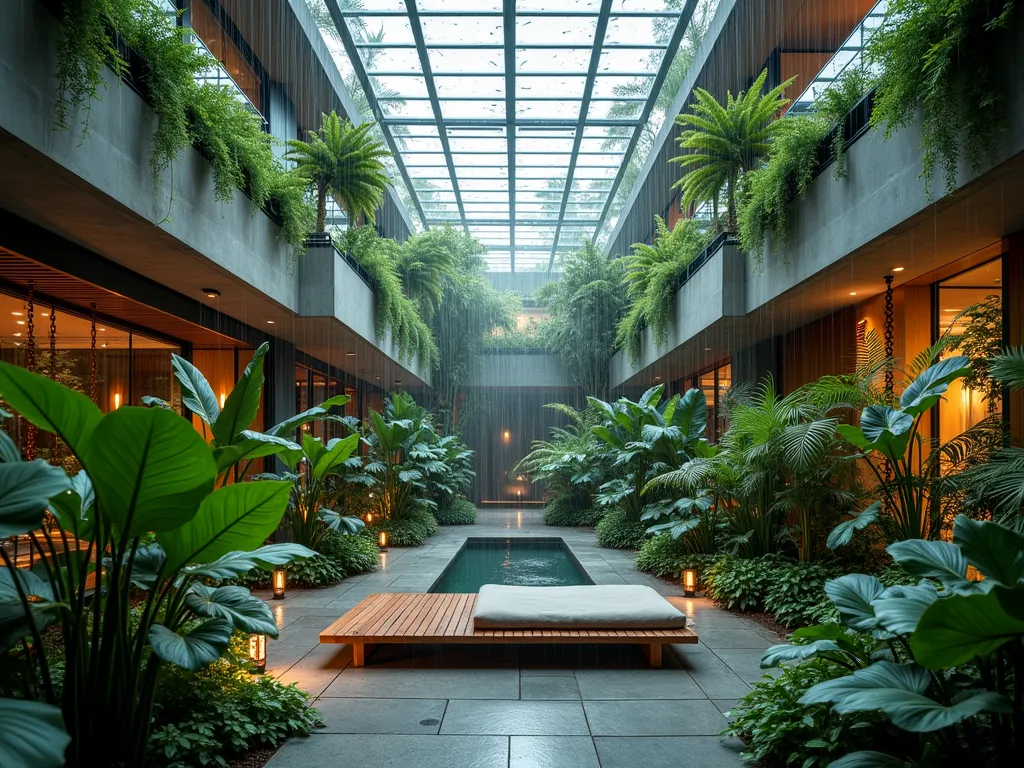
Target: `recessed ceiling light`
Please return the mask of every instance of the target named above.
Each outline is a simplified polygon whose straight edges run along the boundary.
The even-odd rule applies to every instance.
[[[106,348],[107,346],[107,344],[105,343],[101,343],[101,347]]]
[[[43,312],[40,314],[44,317],[48,317],[49,315],[49,313]]]
[[[851,296],[856,296],[857,294],[857,292],[856,291],[852,291],[848,294]]]
[[[100,327],[96,330],[103,332],[107,331],[106,330],[106,328],[104,327]]]
[[[710,347],[704,347],[704,351],[706,351],[707,352],[712,350],[712,348]]]
[[[11,314],[15,316],[22,316],[23,314],[22,312],[18,311],[12,311]]]
[[[900,272],[904,271],[905,268],[901,266],[897,266],[899,267],[893,267],[892,271],[895,272]]]
[[[952,313],[961,312],[962,310],[963,309],[955,308],[950,308],[948,309],[944,309],[943,311],[948,313]]]
[[[348,352],[347,351],[346,356],[354,356],[357,354],[354,352]]]
[[[19,337],[23,335],[22,334],[21,332],[17,332],[13,334],[15,337]]]
[[[25,325],[25,321],[19,320],[15,322],[18,325]]]
[[[273,320],[267,320],[266,323],[269,324],[273,324],[276,322]]]
[[[209,298],[216,298],[220,296],[221,292],[214,288],[202,288],[201,291]]]

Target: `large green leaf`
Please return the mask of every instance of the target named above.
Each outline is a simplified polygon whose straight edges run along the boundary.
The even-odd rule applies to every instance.
[[[647,407],[653,407],[657,406],[661,399],[665,388],[665,384],[658,384],[644,392],[636,403],[642,408]]]
[[[881,596],[872,603],[872,607],[881,626],[887,631],[894,634],[910,634],[915,630],[924,611],[938,599],[938,591],[930,583],[926,582],[916,586],[905,586],[899,585],[888,588]]]
[[[689,442],[699,439],[706,429],[707,423],[707,402],[703,393],[695,389],[690,389],[680,397],[671,418],[671,422],[679,427]]]
[[[0,652],[6,652],[24,638],[31,635],[31,626],[23,605],[20,601],[0,601]],[[60,615],[61,603],[35,602],[30,602],[29,607],[37,629],[41,631],[57,621]]]
[[[229,395],[216,421],[211,425],[213,433],[219,445],[228,445],[241,440],[240,433],[251,425],[257,415],[261,401],[262,389],[264,381],[263,366],[264,359],[269,349],[269,343],[265,342],[255,352],[252,359],[246,367],[242,375]]]
[[[240,434],[240,441],[228,446],[219,446],[213,451],[218,473],[219,473],[242,461],[248,461],[273,455],[290,454],[297,456],[301,453],[301,447],[296,443],[283,437],[244,429]],[[294,460],[285,462],[294,465]]]
[[[323,478],[339,469],[346,462],[358,445],[359,436],[354,434],[344,438],[335,438],[328,443],[326,451],[320,455],[312,469],[313,476],[317,478]]]
[[[58,435],[79,458],[83,456],[92,434],[102,417],[101,411],[88,397],[44,377],[7,363],[0,362],[0,398],[6,401],[27,420],[42,430]]]
[[[884,587],[875,577],[861,574],[848,574],[826,582],[824,588],[826,593],[839,612],[841,621],[847,626],[858,631],[869,631],[879,624],[871,603],[884,592]]]
[[[112,522],[117,530],[130,537],[146,532],[159,532],[178,527],[195,515],[200,503],[212,491],[216,470],[209,447],[188,421],[171,412],[160,409],[127,406],[107,414],[97,427],[86,458],[100,513]]]
[[[83,469],[71,479],[71,488],[50,498],[50,510],[57,519],[61,528],[75,538],[87,541],[92,538],[95,523],[94,512],[95,496],[93,487],[87,473]]]
[[[861,417],[861,430],[870,443],[868,447],[877,450],[891,460],[897,460],[904,455],[910,436],[910,431],[913,424],[913,417],[888,406],[870,405],[865,408]]]
[[[911,764],[903,760],[881,752],[864,750],[848,754],[835,761],[829,762],[829,768],[910,768]]]
[[[327,450],[320,439],[305,432],[301,435],[302,441],[302,451],[309,464],[307,469],[311,471],[321,457]],[[390,451],[394,449],[386,449]]]
[[[61,710],[53,705],[21,699],[0,699],[0,752],[3,756],[4,768],[60,768],[65,765],[64,753],[71,740],[65,729]]]
[[[278,543],[260,547],[250,552],[233,551],[225,554],[210,563],[187,567],[187,572],[192,575],[219,580],[231,579],[245,574],[257,567],[270,570],[275,566],[284,565],[294,560],[314,557],[317,553],[313,550],[295,543]]]
[[[197,514],[183,526],[160,534],[158,538],[168,557],[167,573],[173,573],[188,563],[210,563],[232,551],[249,551],[258,548],[277,527],[287,507],[292,487],[289,481],[259,481],[233,484],[219,489],[204,499]]]
[[[953,543],[938,541],[927,541],[920,539],[910,539],[889,545],[886,550],[900,566],[909,574],[921,578],[936,578],[946,582],[958,583],[966,578],[968,564],[959,547]]]
[[[149,640],[155,654],[162,659],[185,669],[195,672],[219,659],[229,644],[232,632],[232,622],[222,618],[212,618],[196,626],[184,635],[179,634],[160,624],[154,624],[149,630]]]
[[[761,668],[770,668],[779,666],[782,662],[793,661],[801,661],[815,657],[824,652],[839,651],[839,646],[834,640],[826,639],[820,639],[804,645],[781,644],[770,647],[762,656],[760,664]]]
[[[174,374],[182,389],[182,401],[187,408],[198,416],[206,423],[211,425],[216,422],[220,414],[220,409],[217,397],[210,385],[199,369],[180,356],[172,354],[172,367]]]
[[[958,515],[954,522],[953,538],[968,562],[987,578],[1008,586],[1016,585],[1024,576],[1024,536],[996,523],[971,520],[963,515]]]
[[[0,462],[9,463],[18,463],[22,461],[20,451],[10,436],[4,431],[0,429]]]
[[[844,424],[838,424],[836,429],[840,436],[860,450],[865,452],[871,443],[858,426]]]
[[[40,598],[47,601],[53,601],[55,597],[51,584],[32,571],[21,568],[14,568],[0,567],[0,602],[7,601],[16,601],[20,599],[18,588],[29,598]]]
[[[342,407],[352,399],[346,395],[337,395],[303,412],[281,422],[267,430],[267,434],[279,436],[288,436],[293,434],[295,430],[304,424],[322,419],[329,415],[329,409],[333,407]]]
[[[240,586],[224,586],[216,588],[201,584],[193,584],[185,598],[187,607],[200,616],[228,619],[236,629],[251,634],[266,634],[272,637],[278,637],[278,629],[270,608],[264,601],[251,595],[248,589]]]
[[[875,502],[860,513],[850,519],[838,524],[829,534],[826,544],[829,549],[835,549],[850,543],[855,532],[865,528],[878,520],[882,510],[881,502]]]
[[[950,382],[967,374],[970,370],[970,359],[965,356],[954,356],[942,360],[928,368],[906,387],[900,398],[900,404],[903,411],[913,416],[917,415],[931,408],[947,390]]]
[[[1024,636],[1024,586],[1013,589],[998,587],[985,594],[965,595],[953,595],[937,601],[924,612],[910,641],[911,648],[918,663],[930,669],[940,669],[964,664],[979,656],[986,656],[1010,641],[1019,642]]]
[[[880,661],[867,668],[857,670],[850,675],[822,682],[809,689],[799,700],[801,704],[831,703],[834,710],[840,714],[880,710],[898,727],[911,732],[930,732],[951,726],[982,711],[1008,711],[1006,698],[992,692],[984,692],[959,701],[955,704],[947,707],[925,695],[931,686],[932,679],[927,670],[912,664],[898,664],[887,661]]]
[[[51,465],[40,459],[30,462],[0,463],[0,538],[19,535],[39,528],[51,497],[66,492],[70,487],[70,481],[63,469]]]

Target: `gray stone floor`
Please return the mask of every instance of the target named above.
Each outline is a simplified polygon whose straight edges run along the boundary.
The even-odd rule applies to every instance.
[[[381,646],[361,669],[352,668],[349,646],[318,645],[318,632],[369,594],[385,591],[426,591],[468,536],[561,536],[597,584],[646,584],[665,594],[682,594],[678,586],[635,571],[631,553],[598,548],[592,531],[544,527],[539,509],[482,511],[475,526],[445,527],[422,547],[382,553],[380,571],[348,580],[330,590],[290,591],[284,601],[270,601],[282,633],[268,648],[268,670],[285,682],[294,682],[314,696],[327,726],[309,738],[290,740],[269,762],[269,768],[382,768],[386,766],[468,768],[724,768],[742,765],[736,740],[723,742],[717,735],[727,722],[723,714],[762,676],[758,664],[762,651],[779,639],[760,626],[716,608],[708,600],[694,599],[688,611],[701,644],[665,649],[665,669],[651,670],[638,648],[626,646]]]

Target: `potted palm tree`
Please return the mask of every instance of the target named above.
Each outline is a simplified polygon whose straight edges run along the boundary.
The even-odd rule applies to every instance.
[[[382,159],[391,155],[379,141],[370,134],[374,124],[366,123],[356,126],[333,111],[328,115],[323,115],[320,132],[310,131],[308,141],[289,140],[286,156],[296,163],[295,172],[315,189],[317,200],[317,233],[326,232],[326,206],[328,194],[346,212],[351,228],[362,213],[369,221],[374,222],[374,213],[381,203],[387,188],[391,182]]]
[[[741,175],[755,167],[766,154],[781,125],[774,120],[790,102],[782,95],[795,77],[762,94],[767,74],[765,69],[746,92],[740,92],[735,98],[729,91],[724,106],[704,89],[696,88],[694,92],[696,100],[689,110],[676,117],[676,123],[684,130],[677,140],[684,154],[669,160],[687,169],[684,176],[672,188],[681,187],[683,194],[683,206],[698,205],[708,202],[712,204],[715,222],[718,227],[719,201],[724,190],[727,208],[724,229],[730,232],[737,232],[736,191]]]

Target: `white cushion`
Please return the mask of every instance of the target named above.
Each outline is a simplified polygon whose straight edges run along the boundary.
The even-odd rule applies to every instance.
[[[597,585],[544,587],[493,585],[481,586],[476,602],[474,614],[474,628],[479,629],[657,629],[681,628],[686,626],[686,616],[650,587],[639,585]]]

